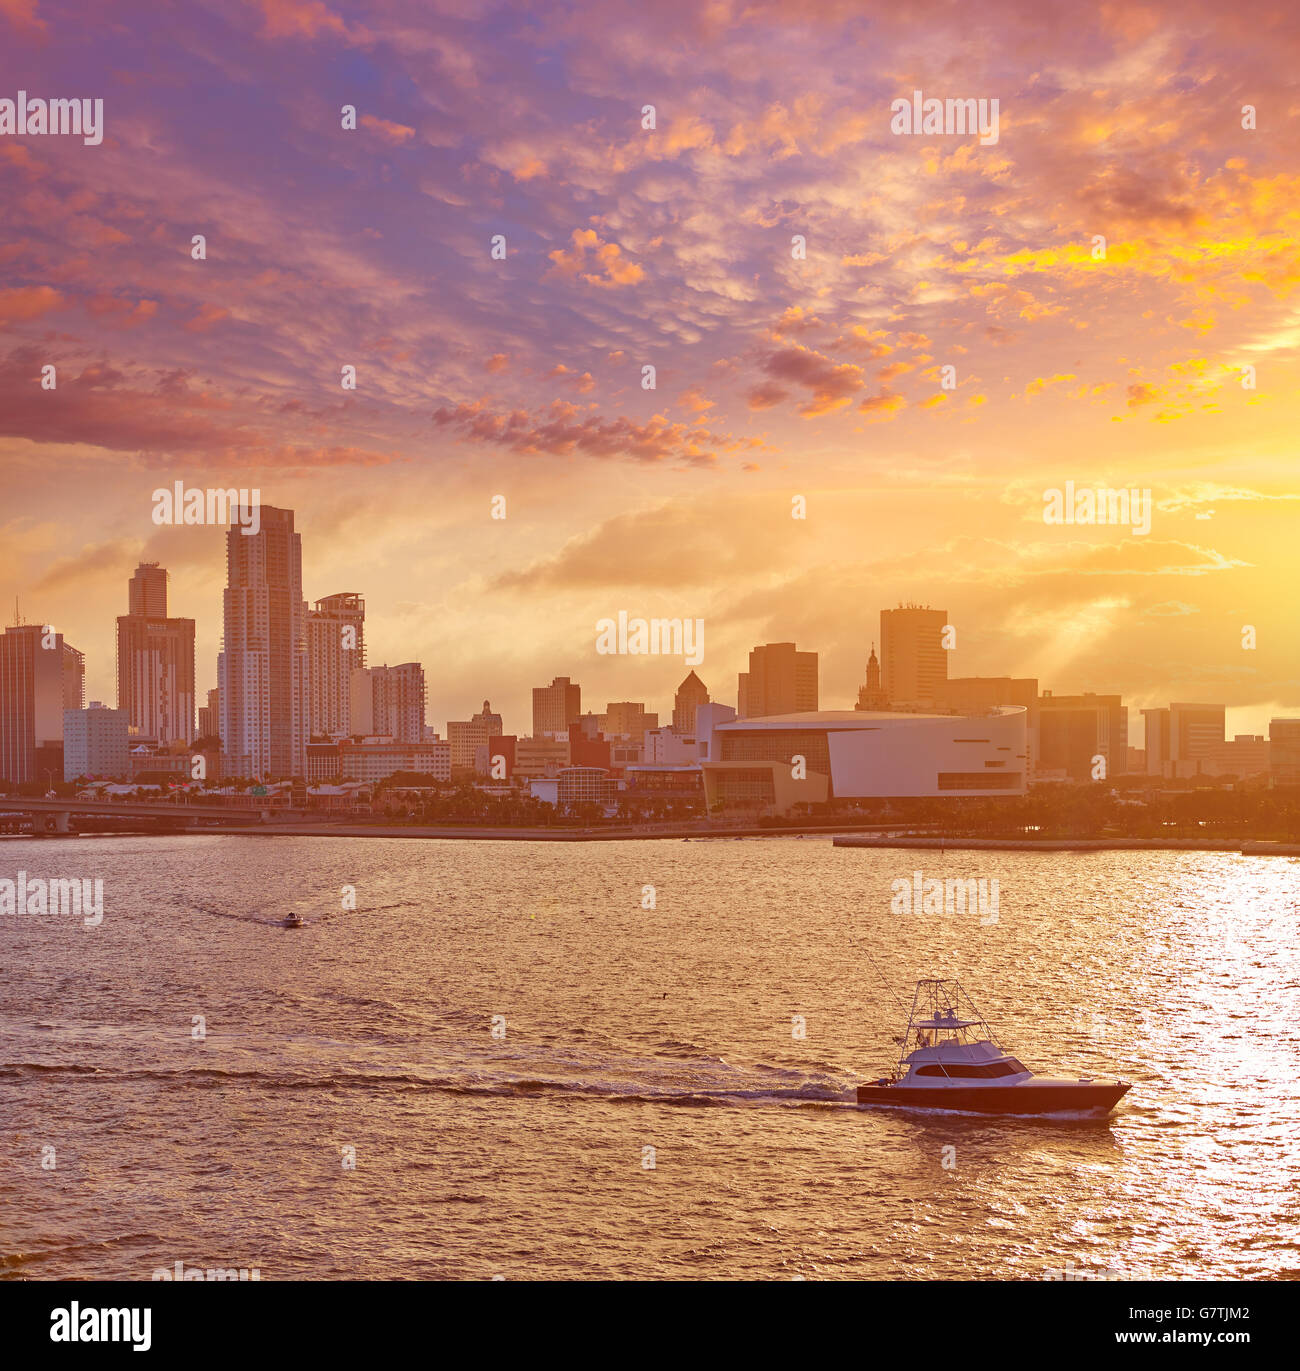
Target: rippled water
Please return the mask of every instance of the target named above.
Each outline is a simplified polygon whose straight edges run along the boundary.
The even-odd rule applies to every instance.
[[[160,1265],[257,1266],[262,1277],[1043,1278],[1048,1268],[1110,1268],[1130,1277],[1255,1277],[1299,1272],[1300,862],[1217,853],[955,853],[837,850],[825,839],[559,844],[202,837],[0,841],[0,875],[103,877],[106,918],[97,929],[57,916],[0,916],[1,1272],[12,1277],[147,1278]],[[1109,1121],[1012,1121],[857,1109],[852,1086],[892,1065],[901,1013],[862,949],[905,999],[919,976],[959,976],[1011,1050],[1040,1072],[1132,1079],[1134,1088]],[[890,913],[891,882],[919,868],[928,875],[998,878],[1000,918]],[[297,932],[274,923],[292,908],[311,920]],[[356,887],[356,912],[340,907],[343,886]]]

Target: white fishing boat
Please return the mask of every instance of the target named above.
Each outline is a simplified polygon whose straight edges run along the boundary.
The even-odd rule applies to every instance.
[[[859,1105],[923,1108],[1004,1115],[1082,1114],[1101,1115],[1108,1113],[1131,1087],[1130,1083],[1101,1081],[1094,1078],[1069,1079],[1040,1077],[1001,1047],[985,1019],[956,980],[918,980],[896,1068],[890,1075],[856,1087]]]

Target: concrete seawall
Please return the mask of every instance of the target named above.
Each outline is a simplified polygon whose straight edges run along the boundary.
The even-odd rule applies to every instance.
[[[833,839],[834,846],[901,849],[960,850],[995,850],[1052,852],[1075,851],[1079,852],[1137,850],[1201,851],[1226,851],[1249,855],[1300,856],[1300,844],[1251,840],[1195,838],[1182,839],[1164,838],[1147,839],[1127,838],[1086,839],[954,838],[857,835],[839,835]]]

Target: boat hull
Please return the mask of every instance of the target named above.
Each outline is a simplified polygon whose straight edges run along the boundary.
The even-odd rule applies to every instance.
[[[1107,1114],[1131,1087],[1127,1083],[1042,1082],[1029,1081],[1019,1085],[966,1087],[962,1086],[864,1085],[857,1086],[858,1105],[882,1106],[1020,1116],[1062,1113]]]

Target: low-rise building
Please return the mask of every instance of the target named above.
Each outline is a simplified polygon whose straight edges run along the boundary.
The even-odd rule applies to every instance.
[[[70,782],[81,777],[99,779],[126,779],[131,773],[127,711],[107,708],[99,701],[92,701],[86,709],[66,709],[63,715],[63,779]]]
[[[451,780],[450,744],[445,741],[426,743],[407,743],[391,740],[358,742],[350,739],[339,743],[339,771],[344,780],[373,783],[400,772],[428,775],[439,781]]]

